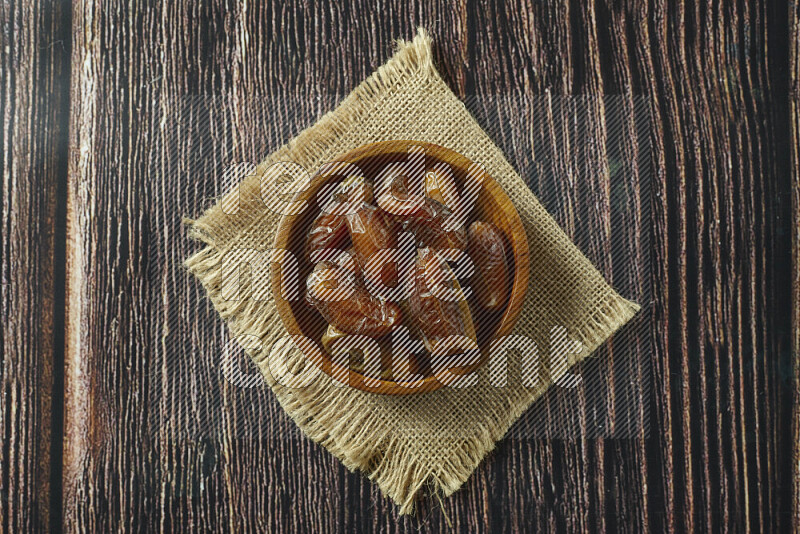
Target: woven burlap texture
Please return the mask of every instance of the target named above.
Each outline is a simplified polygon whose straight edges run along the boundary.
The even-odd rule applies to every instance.
[[[481,164],[501,185],[517,207],[528,236],[530,252],[530,284],[523,310],[513,332],[546,344],[551,327],[564,326],[571,337],[581,342],[584,350],[570,359],[571,364],[586,357],[635,314],[639,306],[620,297],[557,225],[502,154],[436,72],[432,62],[430,39],[422,28],[412,42],[398,41],[396,54],[350,94],[339,106],[264,160],[248,178],[195,221],[190,221],[190,235],[206,245],[186,261],[187,268],[200,280],[214,306],[237,339],[247,339],[245,349],[261,371],[284,409],[310,438],[324,446],[350,469],[362,471],[396,502],[402,515],[412,511],[416,495],[423,489],[449,495],[458,489],[514,422],[568,368],[550,369],[543,381],[531,388],[513,379],[523,357],[516,350],[508,353],[509,386],[495,388],[487,378],[488,365],[481,370],[478,385],[462,388],[445,388],[430,393],[406,396],[376,395],[341,386],[321,372],[307,387],[285,388],[271,376],[269,359],[280,355],[296,359],[298,351],[287,354],[272,350],[275,340],[287,335],[271,299],[228,300],[221,295],[221,259],[232,250],[260,251],[271,247],[280,216],[267,209],[260,197],[261,174],[276,161],[292,161],[312,171],[336,156],[370,142],[398,139],[415,139],[446,146]],[[238,202],[240,207],[234,214],[222,207]],[[548,367],[547,357],[540,353],[541,365]],[[253,335],[262,342],[254,346]]]

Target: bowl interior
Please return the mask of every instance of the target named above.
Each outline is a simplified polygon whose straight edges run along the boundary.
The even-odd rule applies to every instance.
[[[508,303],[502,311],[492,313],[479,309],[471,297],[470,303],[482,356],[478,362],[456,370],[450,375],[474,371],[488,359],[488,346],[493,338],[509,333],[519,313],[528,286],[528,247],[527,238],[518,214],[507,195],[491,177],[483,172],[483,183],[467,223],[478,220],[494,223],[504,236],[509,271],[513,280]],[[320,341],[327,327],[325,320],[301,298],[293,301],[283,300],[280,295],[280,269],[272,269],[273,296],[281,318],[290,334],[300,334],[312,341],[318,350],[310,351],[309,358],[326,373],[353,386],[366,391],[388,394],[407,394],[433,390],[442,386],[446,381],[432,372],[425,351],[411,358],[411,372],[424,378],[409,382],[396,381],[393,375],[391,345],[388,337],[378,340],[381,350],[381,368],[378,376],[370,376],[354,362],[346,369],[339,368],[323,350]],[[387,164],[407,160],[409,146],[421,146],[425,148],[425,165],[428,170],[441,161],[452,167],[459,193],[463,191],[472,162],[460,154],[439,146],[415,141],[390,141],[363,146],[335,159],[356,164],[368,179],[375,179]],[[320,206],[316,199],[321,189],[342,180],[344,176],[315,176],[307,189],[295,197],[308,202],[307,208],[297,215],[285,215],[280,222],[276,236],[275,247],[291,251],[299,262],[301,291],[305,291],[305,280],[314,266],[305,259],[303,252],[307,235],[314,220],[320,212]],[[464,280],[461,285],[468,285],[470,281]]]

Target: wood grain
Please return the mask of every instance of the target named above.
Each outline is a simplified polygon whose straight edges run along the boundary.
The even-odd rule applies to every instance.
[[[73,8],[68,227],[67,332],[65,363],[64,523],[66,530],[159,529],[314,531],[515,530],[567,528],[577,530],[785,530],[791,523],[792,410],[790,260],[789,142],[787,55],[778,45],[788,34],[786,13],[766,2],[711,3],[506,1],[484,6],[471,2],[296,3],[215,2],[108,6],[78,1]],[[651,435],[624,440],[507,440],[481,465],[462,491],[442,503],[424,502],[416,518],[398,518],[394,507],[374,487],[296,432],[266,389],[236,387],[220,377],[219,349],[228,339],[196,285],[181,271],[181,260],[196,246],[186,241],[179,217],[196,213],[227,187],[218,170],[231,162],[256,161],[325,111],[388,57],[392,38],[412,36],[417,25],[425,25],[435,38],[437,65],[457,95],[517,95],[554,98],[543,122],[512,124],[562,179],[553,215],[572,236],[589,224],[597,237],[585,251],[612,280],[618,272],[609,260],[612,203],[606,141],[611,113],[601,97],[581,105],[586,130],[569,127],[570,103],[556,105],[558,95],[628,95],[620,127],[634,131],[633,94],[649,98],[654,177],[652,219],[643,220],[641,205],[629,209],[630,240],[641,229],[653,226],[653,353],[647,405],[652,407]],[[502,144],[535,189],[540,185],[525,142]],[[578,203],[598,206],[589,222],[571,218]],[[197,135],[172,136],[174,121],[184,121]],[[623,149],[635,155],[640,149],[633,137]],[[626,358],[610,346],[607,362]],[[585,402],[577,417],[587,421]]]
[[[788,20],[790,49],[789,70],[790,81],[789,90],[789,120],[791,131],[791,172],[792,180],[790,185],[792,202],[792,252],[793,256],[792,269],[792,357],[793,389],[794,393],[792,418],[793,432],[793,460],[792,464],[793,474],[793,490],[791,506],[793,532],[800,532],[800,3],[789,4]]]
[[[0,341],[0,432],[3,444],[0,458],[0,529],[11,532],[46,530],[59,523],[60,498],[58,476],[60,428],[60,393],[56,376],[63,331],[59,308],[64,302],[54,294],[54,287],[64,270],[57,265],[56,255],[63,254],[63,233],[56,228],[64,209],[57,207],[66,173],[67,93],[69,82],[69,18],[64,19],[64,10],[45,1],[23,2],[10,1],[0,4],[0,101],[0,139],[2,166],[2,204],[0,239],[0,304],[2,311]]]

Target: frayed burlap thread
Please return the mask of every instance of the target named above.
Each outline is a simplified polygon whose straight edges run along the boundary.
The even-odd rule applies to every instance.
[[[222,296],[221,259],[232,250],[262,251],[271,247],[280,216],[267,209],[261,197],[260,178],[273,162],[292,161],[311,171],[340,154],[370,142],[394,139],[419,139],[448,147],[483,165],[507,192],[521,215],[528,236],[530,252],[530,285],[522,313],[512,333],[547,342],[549,328],[560,324],[584,349],[569,360],[572,364],[586,357],[634,315],[639,307],[618,295],[557,225],[494,144],[436,72],[432,62],[430,40],[422,28],[412,42],[398,41],[396,54],[351,93],[339,106],[264,160],[251,175],[196,220],[187,220],[191,236],[206,246],[186,260],[186,267],[206,288],[210,300],[237,339],[249,339],[245,347],[285,410],[308,436],[325,447],[351,470],[360,469],[397,503],[401,514],[411,513],[416,496],[423,488],[448,496],[458,489],[513,423],[567,368],[551,369],[548,378],[528,388],[518,380],[498,388],[489,383],[487,367],[480,370],[478,385],[465,388],[446,388],[426,394],[406,396],[382,396],[343,387],[322,373],[305,388],[289,388],[276,381],[269,366],[274,357],[285,358],[290,369],[302,364],[298,350],[272,351],[275,341],[287,334],[271,299],[228,300]],[[513,351],[508,354],[509,377],[520,365],[521,356]],[[254,336],[260,340],[259,349],[252,349]],[[223,209],[238,203],[238,210]]]

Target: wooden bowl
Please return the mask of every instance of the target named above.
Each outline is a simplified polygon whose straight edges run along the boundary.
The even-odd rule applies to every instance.
[[[361,390],[380,394],[403,395],[436,390],[448,382],[443,377],[434,375],[426,365],[425,355],[416,361],[416,372],[425,378],[412,382],[401,382],[391,379],[391,350],[386,339],[380,340],[382,367],[381,376],[367,377],[354,369],[346,369],[335,363],[322,347],[321,338],[327,327],[325,320],[305,303],[304,296],[306,278],[313,268],[303,254],[306,237],[312,223],[321,210],[316,201],[318,191],[328,183],[341,181],[345,176],[316,175],[312,179],[309,187],[295,196],[294,200],[307,202],[306,208],[298,215],[284,215],[279,223],[274,244],[275,248],[291,251],[299,263],[301,297],[295,301],[281,298],[281,269],[271,269],[271,283],[276,306],[283,323],[289,334],[306,338],[299,344],[309,360],[327,374],[338,380]],[[478,220],[494,223],[500,229],[506,241],[507,258],[513,282],[508,303],[504,310],[492,313],[480,311],[476,313],[476,306],[470,301],[474,322],[481,325],[478,343],[481,349],[481,357],[477,363],[454,371],[447,376],[475,371],[487,361],[489,345],[492,339],[510,333],[519,314],[528,288],[529,256],[527,237],[518,213],[511,201],[496,181],[483,171],[483,185],[467,223]],[[334,161],[354,163],[369,178],[374,178],[386,164],[406,160],[411,147],[424,147],[426,170],[439,162],[444,162],[452,168],[459,191],[463,190],[468,170],[472,164],[469,159],[447,148],[419,141],[404,140],[380,142],[363,146],[338,157]]]

